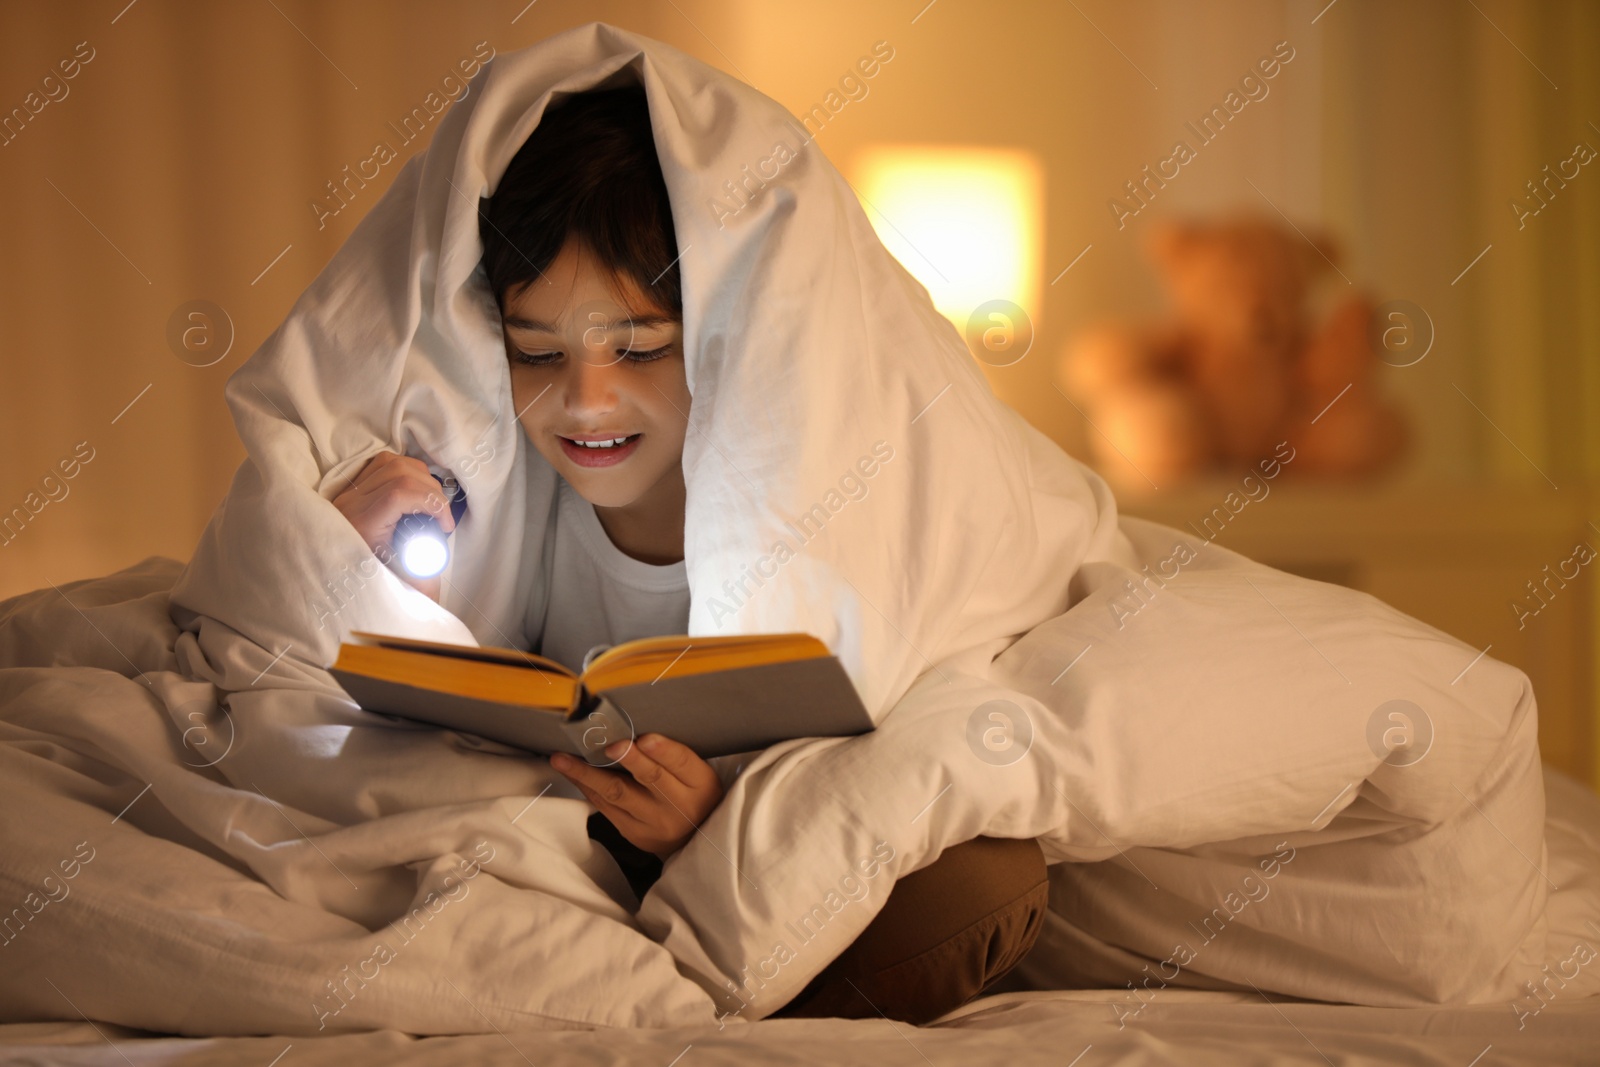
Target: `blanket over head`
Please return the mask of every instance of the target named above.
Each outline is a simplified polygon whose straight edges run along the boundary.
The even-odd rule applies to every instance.
[[[682,460],[687,496],[684,546],[694,635],[796,630],[816,634],[840,657],[870,712],[879,718],[933,661],[999,637],[1012,638],[1068,606],[1067,586],[1077,562],[1105,552],[1117,533],[1113,500],[1101,479],[1063,454],[992,394],[959,335],[878,239],[849,186],[785,108],[743,83],[657,42],[597,23],[493,60],[274,333],[228,383],[227,397],[249,456],[172,597],[200,630],[219,622],[262,646],[320,667],[332,661],[340,638],[359,628],[449,640],[517,645],[559,475],[526,444],[514,414],[498,311],[480,268],[478,209],[553,97],[631,79],[644,83],[681,256],[686,374],[693,400]],[[406,449],[457,475],[469,495],[440,608],[373,563],[367,548],[329,501],[377,451]],[[748,168],[777,156],[783,167],[766,188],[751,188]]]
[[[1184,533],[1120,517],[1105,484],[993,397],[957,332],[877,239],[849,186],[787,111],[752,88],[658,42],[595,22],[490,61],[276,330],[226,386],[247,458],[183,573],[164,561],[8,603],[0,628],[0,817],[18,847],[0,866],[0,885],[20,895],[77,856],[70,905],[32,913],[0,981],[7,1018],[70,1016],[36,969],[93,1018],[183,1034],[384,1028],[439,1034],[509,1026],[682,1025],[767,1015],[791,998],[867,925],[896,879],[979,834],[1040,838],[1072,909],[1062,914],[1083,973],[1122,985],[1242,885],[1254,910],[1226,906],[1228,933],[1184,960],[1167,980],[1386,1004],[1496,995],[1528,965],[1543,908],[1542,817],[1532,694],[1521,674],[1488,658],[1453,684],[1474,650],[1364,596],[1270,570]],[[759,754],[635,912],[620,870],[584,833],[589,806],[542,758],[359,711],[325,673],[341,639],[357,629],[450,641],[523,646],[559,476],[525,441],[513,409],[497,310],[479,265],[478,208],[553,98],[628,80],[643,84],[681,255],[686,373],[693,400],[683,458],[691,634],[810,631],[837,653],[880,729],[862,738],[788,742]],[[437,605],[379,564],[330,500],[376,452],[404,450],[456,475],[470,498]],[[1373,716],[1396,702],[1425,711],[1435,733],[1426,759],[1406,767],[1370,739]],[[125,969],[63,963],[91,940]],[[1275,909],[1241,880],[1266,878],[1283,898]],[[782,168],[753,188],[746,168],[776,157]],[[1123,601],[1136,578],[1148,594],[1135,618]],[[1425,891],[1450,904],[1418,917]]]

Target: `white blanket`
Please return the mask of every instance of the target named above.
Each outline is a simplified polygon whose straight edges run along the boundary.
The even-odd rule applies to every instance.
[[[49,1063],[57,1067],[127,1067],[124,1057],[142,1066],[261,1067],[280,1055],[304,1067],[341,1067],[353,1063],[403,1062],[409,1067],[491,1062],[559,1067],[626,1062],[737,1067],[754,1063],[926,1067],[927,1063],[996,1067],[1062,1067],[1083,1052],[1078,1064],[1157,1065],[1265,1065],[1346,1063],[1485,1064],[1569,1065],[1592,1061],[1600,1036],[1600,968],[1569,963],[1538,997],[1525,992],[1514,1001],[1397,1009],[1310,1003],[1256,994],[1170,989],[1148,993],[1139,1014],[1130,1016],[1126,988],[1012,993],[984,997],[927,1027],[913,1028],[883,1020],[769,1019],[750,1027],[485,1034],[409,1039],[392,1030],[361,1034],[227,1038],[159,1038],[105,1024],[47,1023],[0,1025],[0,1059],[18,1064]],[[1561,891],[1550,893],[1547,957],[1559,965],[1573,957],[1574,944],[1600,945],[1600,798],[1575,781],[1547,771],[1549,872]],[[1056,946],[1047,943],[1035,955],[1057,955]]]
[[[973,835],[1040,837],[1051,861],[1110,860],[1064,867],[1056,889],[1079,936],[1070,964],[1132,984],[1153,964],[1174,984],[1218,985],[1380,1005],[1495,997],[1538,969],[1545,882],[1534,698],[1522,674],[1364,596],[1274,571],[1168,528],[1122,518],[1103,482],[993,397],[956,332],[878,241],[843,178],[811,144],[734,212],[725,185],[801,136],[792,115],[751,88],[662,44],[596,22],[492,61],[277,329],[226,387],[248,458],[182,574],[167,560],[0,605],[0,893],[21,908],[0,949],[0,1020],[76,1016],[186,1034],[309,1033],[391,1026],[426,1035],[519,1026],[672,1026],[764,1017],[800,989],[876,915],[893,881]],[[515,645],[557,479],[516,425],[493,301],[478,270],[477,209],[551,98],[621,78],[644,83],[682,257],[686,365],[693,401],[684,459],[691,634],[805,630],[838,653],[880,730],[863,738],[782,744],[755,758],[633,916],[620,872],[584,834],[589,807],[542,759],[365,714],[346,700],[324,670],[351,629]],[[382,449],[409,450],[457,473],[471,499],[438,606],[381,567],[328,500]],[[1388,761],[1390,710],[1416,707],[1432,722],[1431,749],[1410,766]],[[1173,964],[1174,941],[1209,914],[1219,934]],[[1145,567],[1168,578],[1128,600]]]

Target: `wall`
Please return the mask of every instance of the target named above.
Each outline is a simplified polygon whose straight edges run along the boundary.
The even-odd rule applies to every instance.
[[[446,4],[274,0],[223,5],[181,0],[45,5],[0,2],[0,111],[10,111],[85,40],[94,56],[0,153],[0,507],[9,511],[84,442],[94,457],[0,553],[0,596],[104,573],[156,553],[185,559],[243,455],[220,394],[225,379],[268,334],[399,169],[392,163],[344,211],[320,221],[311,204],[345,165],[359,161],[481,41],[503,52],[596,18],[656,37],[743,78],[798,113],[814,105],[877,40],[891,42],[896,58],[824,129],[817,143],[846,173],[860,148],[886,142],[980,144],[1031,149],[1046,165],[1045,281],[1090,248],[1044,295],[1034,351],[1013,367],[985,369],[996,391],[1070,451],[1084,456],[1089,430],[1053,386],[1055,360],[1073,331],[1106,315],[1144,315],[1161,303],[1139,248],[1152,219],[1180,213],[1262,209],[1341,236],[1343,272],[1384,299],[1409,298],[1427,309],[1438,331],[1434,351],[1415,368],[1385,368],[1385,388],[1408,407],[1418,444],[1389,489],[1483,488],[1486,508],[1509,486],[1584,504],[1600,465],[1600,165],[1587,167],[1521,228],[1509,202],[1580,138],[1600,147],[1600,4],[1479,0],[1154,3],[811,2],[804,5],[708,0]],[[1119,227],[1107,202],[1282,40],[1296,56],[1252,104],[1136,217]],[[175,311],[200,298],[223,308],[235,334],[229,354],[206,368],[180,361],[166,336]],[[1550,559],[1569,547],[1567,527],[1549,530]],[[1485,600],[1509,600],[1518,590],[1482,589]]]

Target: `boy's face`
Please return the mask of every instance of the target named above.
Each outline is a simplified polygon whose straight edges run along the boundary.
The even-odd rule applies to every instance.
[[[539,280],[509,290],[504,299],[503,319],[514,405],[529,441],[582,497],[598,507],[662,506],[682,501],[682,451],[690,406],[682,347],[682,324],[658,312],[636,284],[608,273],[583,244],[570,239]],[[593,449],[576,441],[611,443],[625,437],[625,444]]]

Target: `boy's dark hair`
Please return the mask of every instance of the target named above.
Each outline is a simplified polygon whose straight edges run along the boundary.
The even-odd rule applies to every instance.
[[[678,255],[668,193],[653,140],[645,89],[635,85],[579,93],[552,100],[538,124],[512,159],[493,196],[479,200],[479,228],[488,283],[502,309],[509,289],[540,277],[571,236],[582,240],[606,269],[632,279],[658,310],[683,315]]]

